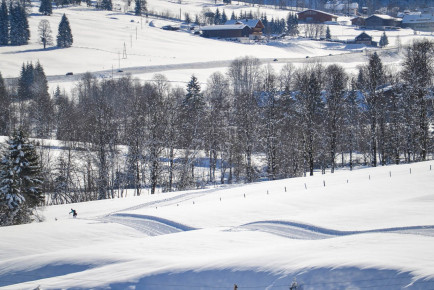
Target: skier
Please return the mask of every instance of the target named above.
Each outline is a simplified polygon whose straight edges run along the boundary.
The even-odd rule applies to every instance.
[[[69,214],[73,213],[71,214],[73,214],[73,218],[76,218],[77,214],[76,210],[75,210],[71,208],[71,212]]]

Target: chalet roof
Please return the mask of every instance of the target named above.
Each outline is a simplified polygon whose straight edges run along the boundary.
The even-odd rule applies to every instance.
[[[402,18],[402,23],[406,24],[419,23],[434,23],[434,15],[432,14],[421,14],[417,15],[411,14],[407,14],[409,15],[404,15],[403,20]]]
[[[205,26],[201,27],[201,30],[204,31],[224,30],[241,30],[248,26],[244,24],[238,24],[234,25],[217,25]]]
[[[243,24],[248,26],[251,28],[256,27],[260,21],[259,19],[238,19],[234,20],[229,20],[223,25],[238,25]]]
[[[367,19],[375,17],[385,20],[397,20],[397,19],[388,15],[378,14],[374,14],[372,15],[365,19]]]
[[[363,32],[354,38],[358,39],[364,37],[362,38],[366,38],[367,37],[372,39],[372,36],[369,35],[365,32]]]
[[[337,17],[339,16],[330,13],[318,10],[312,9],[308,9],[300,12],[297,12],[297,14],[301,14],[304,13],[308,11],[314,11],[318,13],[325,14],[333,17]]]

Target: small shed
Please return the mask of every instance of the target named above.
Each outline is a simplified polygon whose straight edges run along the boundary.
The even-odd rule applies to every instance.
[[[358,44],[364,44],[370,46],[376,46],[377,43],[372,41],[372,36],[369,35],[365,32],[364,32],[355,37],[355,43]]]
[[[338,16],[322,11],[310,9],[297,13],[299,21],[301,22],[310,23],[322,23],[332,21],[337,21]]]

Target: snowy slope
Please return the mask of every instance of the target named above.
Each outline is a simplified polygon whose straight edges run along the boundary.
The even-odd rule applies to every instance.
[[[0,228],[0,285],[7,289],[63,289],[68,288],[125,289],[129,287],[139,289],[232,289],[235,282],[240,289],[288,289],[294,278],[307,289],[399,289],[410,284],[409,289],[434,289],[434,255],[434,215],[432,210],[434,199],[434,161],[415,164],[362,169],[353,171],[340,170],[336,173],[238,186],[231,186],[193,191],[170,193],[47,207],[42,212],[46,219],[43,223]],[[79,212],[77,220],[68,215],[71,206]]]
[[[319,56],[324,56],[319,61],[334,63],[339,62],[352,71],[356,66],[366,62],[366,56],[360,52],[363,47],[300,39],[287,40],[280,42],[243,44],[224,40],[206,39],[185,31],[163,31],[161,27],[172,22],[165,20],[147,17],[142,18],[120,11],[98,11],[85,5],[60,8],[54,8],[52,16],[43,16],[38,13],[39,1],[33,1],[33,12],[29,18],[31,37],[28,45],[0,47],[1,66],[0,70],[4,78],[11,78],[19,76],[22,63],[40,61],[44,68],[52,89],[58,84],[69,90],[82,73],[90,71],[101,77],[118,77],[127,73],[149,81],[156,72],[166,74],[170,80],[183,85],[194,72],[203,84],[211,73],[218,70],[225,70],[233,59],[245,56],[252,56],[260,58],[265,62],[272,62],[275,58],[279,59],[279,64],[286,62],[297,64],[312,60]],[[276,17],[286,17],[288,11],[275,10],[268,8],[244,6],[236,2],[232,5],[226,6],[203,0],[180,1],[160,0],[148,0],[149,10],[178,14],[181,7],[181,14],[188,12],[193,15],[200,12],[204,8],[225,10],[228,15],[233,11],[237,13],[250,10]],[[61,16],[65,13],[68,17],[74,38],[73,47],[65,49],[59,49],[54,46],[43,50],[42,45],[38,43],[39,36],[37,31],[38,23],[43,19],[49,20],[54,40]],[[351,26],[330,25],[331,33],[335,39],[352,39],[363,31]],[[432,37],[428,34],[414,35],[412,30],[388,31],[390,47],[394,45],[394,38],[399,35],[402,44],[408,43],[415,38]],[[393,55],[384,62],[398,65],[401,55]],[[376,41],[380,38],[382,31],[369,31]],[[65,77],[66,72],[73,72],[74,76]],[[342,56],[335,56],[329,59],[329,54]],[[120,67],[123,73],[117,72]],[[354,55],[346,55],[356,51]]]

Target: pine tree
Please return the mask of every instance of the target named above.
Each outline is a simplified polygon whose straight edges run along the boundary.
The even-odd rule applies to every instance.
[[[18,80],[18,94],[19,100],[27,100],[32,99],[33,95],[31,91],[31,89],[34,79],[34,68],[32,63],[23,64],[21,70],[20,76]]]
[[[69,21],[65,14],[63,14],[61,21],[59,25],[57,39],[57,46],[63,48],[69,47],[72,46],[73,40],[73,38],[71,30],[69,23]]]
[[[228,19],[226,14],[225,11],[226,10],[223,10],[221,19],[221,23],[224,24],[226,23]]]
[[[379,44],[380,47],[384,47],[388,45],[389,44],[388,39],[385,32],[384,31],[380,39]]]
[[[7,45],[9,42],[9,21],[7,5],[5,0],[2,0],[2,2],[0,8],[0,46]]]
[[[298,35],[299,31],[298,30],[298,19],[296,15],[292,13],[289,13],[288,15],[287,22],[287,26],[288,34],[292,36]]]
[[[27,14],[24,7],[19,4],[13,6],[11,2],[10,9],[10,37],[11,45],[23,45],[27,44],[30,37],[30,33],[29,26],[27,18]]]
[[[52,13],[52,1],[50,0],[41,0],[39,11],[41,13],[45,15],[51,15]]]
[[[326,40],[331,40],[331,34],[329,26],[327,26],[326,31]]]
[[[237,18],[234,12],[235,11],[232,11],[231,18],[229,19],[234,20],[238,19]]]
[[[0,134],[3,135],[8,135],[9,133],[9,123],[10,109],[11,101],[8,93],[6,89],[5,82],[0,72],[0,102],[3,106],[0,106]]]
[[[135,14],[136,16],[140,16],[142,15],[141,0],[135,0]]]
[[[112,1],[110,0],[102,0],[101,5],[101,9],[111,11],[112,9]]]
[[[34,145],[30,143],[25,134],[22,130],[17,130],[10,138],[7,142],[9,147],[5,150],[1,163],[0,180],[0,225],[11,225],[31,222],[34,209],[44,201],[40,186],[43,182],[41,175],[39,160]]]
[[[214,24],[216,25],[221,24],[221,15],[219,9],[217,8],[215,13],[214,16]]]

